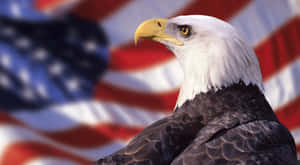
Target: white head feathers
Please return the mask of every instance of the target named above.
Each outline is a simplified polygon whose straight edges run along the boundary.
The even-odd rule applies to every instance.
[[[217,90],[231,85],[240,81],[244,82],[246,85],[251,84],[255,85],[263,92],[262,78],[258,60],[252,48],[245,43],[245,42],[235,29],[227,23],[213,17],[198,15],[194,15],[190,16],[181,16],[170,19],[166,25],[165,32],[179,41],[183,42],[183,46],[179,46],[167,41],[160,41],[164,44],[177,56],[184,72],[184,79],[177,102],[176,106],[180,107],[185,101],[193,99],[198,94],[202,92],[204,93],[210,90]],[[191,33],[189,37],[182,36],[178,30],[178,27],[184,25],[190,27]]]

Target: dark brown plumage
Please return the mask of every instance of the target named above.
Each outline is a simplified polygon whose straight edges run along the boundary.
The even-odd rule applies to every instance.
[[[98,160],[94,165],[227,165],[234,165],[238,164],[253,165],[259,164],[266,165],[297,165],[296,149],[294,141],[288,130],[278,121],[270,106],[263,95],[257,87],[251,85],[247,86],[242,83],[238,83],[226,88],[216,91],[210,91],[206,93],[200,93],[195,98],[184,103],[180,108],[176,108],[173,114],[152,124],[136,136],[126,147],[111,155]]]

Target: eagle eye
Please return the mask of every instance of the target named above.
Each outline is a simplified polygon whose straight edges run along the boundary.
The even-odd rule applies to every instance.
[[[182,36],[187,38],[188,37],[191,35],[191,27],[187,25],[179,25],[178,28],[180,32],[180,33]]]

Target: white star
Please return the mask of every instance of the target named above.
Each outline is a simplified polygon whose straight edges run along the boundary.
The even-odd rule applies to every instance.
[[[48,97],[47,92],[47,91],[44,85],[40,84],[38,84],[37,87],[37,91],[40,95],[41,97],[46,98]]]
[[[12,67],[11,66],[11,57],[7,54],[2,54],[1,58],[0,56],[0,61],[1,65],[5,67],[6,68]]]
[[[24,37],[21,38],[16,40],[16,46],[20,48],[24,48],[25,49],[30,47],[31,43],[29,39]]]
[[[11,86],[11,82],[7,76],[7,75],[1,73],[0,76],[0,85],[5,88],[9,88]]]
[[[26,90],[25,88],[23,92],[22,90],[22,96],[26,99],[32,101],[34,99],[34,95],[33,91],[29,88],[26,88]]]
[[[78,90],[79,86],[79,80],[75,78],[71,78],[73,79],[68,80],[66,84],[67,88],[71,91],[75,91]]]
[[[21,16],[21,12],[20,7],[17,3],[12,3],[11,6],[11,10],[12,14],[16,17],[20,17]]]
[[[19,76],[21,80],[22,81],[24,82],[22,83],[28,84],[30,79],[30,77],[29,72],[25,69],[21,69],[20,73],[19,71]]]
[[[57,62],[53,64],[49,67],[49,70],[50,74],[54,75],[52,76],[57,76],[61,74],[63,70],[63,65],[61,63]]]
[[[89,53],[94,52],[95,52],[97,48],[97,43],[96,42],[92,40],[89,40],[85,42],[84,45],[83,45],[86,52],[91,52]]]
[[[34,58],[35,59],[41,61],[45,60],[47,57],[47,51],[43,48],[39,48],[37,49],[33,52]]]

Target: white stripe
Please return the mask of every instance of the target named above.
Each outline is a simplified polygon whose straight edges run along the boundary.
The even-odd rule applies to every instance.
[[[293,130],[292,129],[291,133],[294,138],[296,144],[300,144],[300,128],[297,129]]]
[[[11,145],[15,143],[26,142],[32,142],[45,144],[66,152],[67,152],[82,158],[93,161],[98,159],[100,157],[105,156],[113,152],[114,152],[123,147],[128,143],[123,141],[118,141],[116,140],[109,144],[104,146],[86,149],[70,147],[63,144],[58,143],[52,140],[38,134],[28,129],[17,126],[4,125],[0,125],[0,135],[6,135],[1,137],[0,150],[0,158],[2,157],[5,152],[5,151],[9,145]]]
[[[295,14],[300,15],[300,1],[298,0],[289,0],[290,4],[290,6],[291,6],[293,11]]]
[[[183,73],[177,60],[175,58],[170,60],[165,63],[143,70],[137,72],[135,71],[131,72],[127,72],[109,71],[105,74],[101,80],[110,84],[121,87],[137,91],[150,92],[162,92],[172,90],[175,88],[179,88],[183,79]]]
[[[279,72],[275,75],[273,76],[264,83],[265,89],[265,94],[267,97],[273,109],[275,110],[282,106],[286,104],[290,101],[295,99],[296,97],[300,95],[300,88],[299,84],[300,80],[300,58],[297,58],[299,59],[292,61],[294,62],[290,64],[284,68]]]
[[[107,33],[109,39],[112,45],[118,45],[126,42],[133,39],[134,34],[135,30],[140,23],[145,20],[151,18],[161,18],[161,17],[165,18],[170,16],[177,12],[186,5],[193,0],[150,0],[152,1],[146,0],[133,0],[123,8],[110,17],[106,18],[101,24]]]
[[[122,125],[133,126],[137,126],[144,127],[151,124],[153,122],[158,120],[167,115],[166,113],[160,112],[153,112],[134,107],[129,107],[122,105],[113,103],[93,101],[84,101],[66,105],[57,106],[36,112],[30,112],[26,111],[16,112],[11,115],[27,125],[33,128],[44,131],[58,131],[75,127],[81,124],[94,125],[98,125],[102,123],[113,123]]]
[[[80,165],[80,164],[70,160],[57,158],[53,157],[38,157],[40,158],[36,158],[25,163],[24,165]]]
[[[290,0],[253,0],[250,5],[249,5],[244,9],[230,21],[231,24],[237,28],[248,41],[249,45],[255,46],[270,35],[270,33],[277,29],[296,14],[293,12],[289,3]]]

